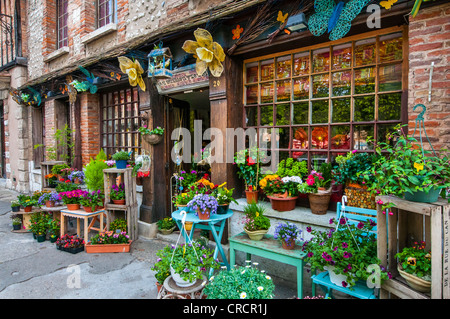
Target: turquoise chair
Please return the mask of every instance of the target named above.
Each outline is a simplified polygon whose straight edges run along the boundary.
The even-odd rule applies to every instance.
[[[330,280],[328,271],[325,271],[312,276],[312,293],[314,297],[316,294],[315,290],[315,285],[318,285],[326,291],[325,297],[332,297],[332,291],[335,290],[352,296],[361,299],[377,299],[377,288],[368,288],[364,282],[357,282],[351,289],[338,286],[332,283]],[[345,215],[348,219],[348,223],[353,224],[357,224],[361,221],[365,221],[369,219],[377,221],[377,210],[366,209],[355,207],[345,206]],[[342,207],[342,203],[338,202],[337,205],[337,217],[339,220]],[[372,231],[376,233],[376,225]],[[370,216],[358,215],[360,214],[365,214]]]

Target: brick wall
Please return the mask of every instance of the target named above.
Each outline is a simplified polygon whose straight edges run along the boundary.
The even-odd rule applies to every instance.
[[[415,120],[418,114],[417,110],[413,112],[413,107],[417,104],[424,104],[427,109],[424,117],[426,130],[435,150],[450,146],[450,74],[448,66],[450,62],[450,2],[442,5],[429,8],[421,9],[414,19],[410,17],[409,32],[409,77],[408,110],[410,133],[414,130]],[[431,101],[428,101],[428,92],[430,71],[432,62],[434,62],[432,81]]]
[[[99,110],[99,98],[98,94],[82,93],[84,94],[78,94],[77,98],[80,99],[81,109],[81,124],[79,129],[81,130],[81,146],[82,164],[85,165],[88,163],[91,157],[95,157],[98,153],[100,149],[100,133]]]

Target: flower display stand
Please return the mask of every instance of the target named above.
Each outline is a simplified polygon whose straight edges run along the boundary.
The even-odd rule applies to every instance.
[[[31,224],[30,220],[32,214],[37,213],[41,211],[41,209],[33,207],[31,212],[26,212],[22,209],[21,208],[19,212],[11,212],[11,214],[21,216],[22,222],[22,228],[19,230],[11,230],[12,232],[19,233],[23,233],[30,232],[30,228]]]
[[[194,285],[187,287],[181,287],[177,286],[175,282],[172,277],[173,276],[168,276],[165,280],[161,288],[158,293],[157,299],[202,299],[203,295],[204,282],[206,282],[206,276],[203,276],[203,278],[196,281]]]
[[[381,265],[391,272],[393,279],[386,281],[381,287],[380,298],[385,299],[395,296],[404,299],[450,299],[449,249],[450,205],[447,200],[440,198],[435,203],[421,203],[409,201],[392,196],[376,196],[378,227],[377,233],[378,257],[381,261]],[[405,247],[409,246],[415,241],[425,241],[427,250],[431,250],[431,293],[419,292],[407,285],[406,281],[401,277],[397,269],[397,262],[395,255]],[[380,201],[385,204],[390,203],[396,204],[391,208],[392,214],[383,212]]]
[[[51,173],[53,166],[57,165],[66,164],[66,162],[64,161],[43,161],[45,162],[41,162],[41,180],[42,190],[54,190],[54,188],[49,187],[48,182],[45,178],[45,176]]]
[[[117,211],[125,212],[125,216],[127,223],[127,233],[130,237],[131,240],[136,240],[138,236],[138,207],[136,191],[136,179],[132,175],[132,168],[121,169],[113,168],[103,170],[104,176],[105,204],[105,210],[107,213],[107,229],[109,229],[110,222],[115,219],[115,215]],[[125,204],[121,205],[112,203],[110,197],[110,191],[113,184],[114,186],[120,175],[120,177],[125,189]]]
[[[72,217],[77,219],[77,234],[80,238],[81,233],[80,220],[83,220],[84,226],[84,234],[83,238],[86,244],[89,239],[89,233],[92,229],[100,232],[107,230],[103,223],[103,217],[105,212],[104,210],[100,210],[93,212],[87,212],[83,209],[75,210],[69,210],[61,210],[61,222],[60,235],[63,236],[66,230],[65,225],[65,217]],[[100,218],[100,228],[93,228],[93,222],[88,224],[90,218],[94,219],[95,217]]]

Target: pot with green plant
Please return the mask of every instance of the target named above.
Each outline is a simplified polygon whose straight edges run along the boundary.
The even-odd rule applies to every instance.
[[[112,155],[112,159],[115,161],[117,170],[118,169],[125,169],[127,165],[128,160],[131,158],[130,153],[125,151],[119,151]]]
[[[176,226],[176,222],[170,217],[166,217],[162,219],[157,221],[158,231],[164,235],[168,235],[172,233],[175,230]]]
[[[104,196],[100,190],[89,192],[84,192],[80,197],[80,203],[83,207],[83,209],[87,212],[93,212],[103,206],[103,200]]]
[[[425,150],[419,146],[416,139],[412,137],[408,137],[399,124],[394,132],[389,133],[387,136],[388,141],[396,141],[391,143],[378,143],[375,148],[377,153],[381,154],[385,153],[387,156],[380,156],[371,168],[360,174],[366,181],[371,175],[376,179],[369,189],[376,195],[391,195],[411,201],[432,203],[438,200],[440,193],[445,197],[445,191],[450,185],[450,157],[447,149],[442,148],[437,152]],[[383,207],[390,204],[386,202]]]
[[[281,222],[276,226],[274,233],[274,237],[273,238],[278,240],[281,244],[283,249],[290,250],[296,249],[295,248],[297,239],[300,239],[297,237],[301,234],[301,230],[299,227],[292,223],[286,222],[287,223]]]
[[[238,177],[242,178],[244,182],[245,186],[245,191],[247,203],[258,202],[258,196],[259,192],[258,187],[259,181],[261,178],[260,171],[260,167],[261,161],[263,157],[263,153],[258,148],[252,147],[254,148],[244,149],[237,152],[234,157],[234,163],[238,169],[237,172]]]
[[[56,164],[52,167],[51,172],[56,175],[58,180],[64,177],[65,177],[65,169],[70,169],[70,166],[66,164]]]
[[[238,203],[233,197],[233,193],[234,189],[228,189],[223,186],[227,183],[226,182],[214,188],[213,191],[212,195],[217,199],[218,206],[217,210],[217,214],[224,214],[228,213],[229,206],[231,202],[238,204]]]
[[[11,208],[12,212],[18,212],[20,211],[20,207],[21,205],[19,201],[19,200],[16,199],[16,200],[11,201]]]
[[[48,226],[49,238],[51,243],[55,243],[60,233],[60,229],[61,223],[60,225],[60,220],[56,218],[50,218],[48,222]]]
[[[216,274],[210,278],[203,291],[203,292],[207,299],[272,299],[274,295],[275,286],[271,277],[264,271],[259,270],[256,263],[251,264],[251,261],[246,261],[246,266],[236,266],[230,269],[231,270],[222,269]]]
[[[156,144],[160,143],[162,141],[164,132],[164,128],[159,127],[159,126],[151,130],[145,126],[141,126],[143,127],[138,128],[138,130],[141,134],[146,142],[153,145]]]
[[[261,240],[268,231],[270,227],[270,219],[264,215],[266,208],[260,204],[252,203],[245,206],[243,211],[244,215],[243,221],[244,225],[244,230],[251,240]]]
[[[409,286],[414,289],[421,292],[429,292],[431,289],[431,252],[425,249],[425,241],[415,242],[412,247],[406,247],[400,252],[395,255],[395,258],[398,258],[398,268],[399,273],[406,281]]]
[[[333,218],[328,222],[334,227],[327,230],[318,230],[309,226],[305,230],[310,234],[311,239],[304,242],[302,249],[306,254],[305,261],[311,264],[311,271],[322,270],[320,271],[328,270],[330,274],[330,280],[335,284],[342,287],[353,287],[358,280],[366,282],[372,273],[367,271],[369,265],[379,265],[380,261],[377,257],[377,243],[376,234],[374,230],[376,223],[372,220],[362,221],[356,224],[350,223],[346,217],[342,217],[338,219]],[[379,274],[381,283],[388,279],[391,275],[382,269]]]
[[[78,210],[80,207],[80,203],[81,199],[86,192],[80,189],[64,192],[59,193],[60,197],[63,202],[67,207],[68,210]]]
[[[290,211],[294,209],[296,205],[296,201],[298,197],[298,185],[302,183],[301,177],[297,176],[288,176],[281,178],[276,175],[270,175],[265,177],[260,181],[260,185],[264,192],[270,200],[272,208],[273,209],[281,212],[286,211]]]
[[[328,188],[330,181],[325,179],[320,172],[312,171],[304,183],[298,185],[298,190],[300,193],[304,193],[308,194],[311,212],[317,215],[323,215],[327,213],[328,208],[331,196],[331,189]]]
[[[16,215],[11,215],[13,228],[14,231],[20,230],[21,228],[22,221],[20,217]]]
[[[29,196],[25,195],[27,196],[21,197],[23,198],[18,200],[20,201],[22,207],[24,207],[24,212],[31,212],[33,206],[37,206],[38,205],[38,201]]]
[[[113,202],[114,204],[119,205],[125,205],[126,201],[125,195],[125,191],[124,184],[122,183],[118,185],[115,184],[111,186],[110,193],[110,198]]]

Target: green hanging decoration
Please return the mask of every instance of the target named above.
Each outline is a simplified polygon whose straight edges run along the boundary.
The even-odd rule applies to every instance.
[[[75,80],[71,83],[76,89],[78,91],[83,92],[89,90],[91,94],[95,94],[97,91],[97,86],[93,84],[98,78],[96,77],[90,72],[80,65],[79,68],[86,76],[87,81],[78,82],[80,81]]]
[[[422,107],[422,112],[420,112],[415,121],[415,127],[412,135],[414,138],[417,128],[419,129],[419,133],[420,143],[423,158],[425,159],[425,157],[422,138],[422,128],[424,133],[424,134],[428,141],[430,145],[435,157],[437,157],[436,153],[434,149],[426,132],[424,123],[425,121],[423,116],[426,111],[426,106],[422,104],[418,104],[414,106],[413,110],[414,112],[417,108]]]
[[[315,0],[314,5],[316,13],[309,18],[308,24],[310,32],[315,36],[320,36],[328,31],[330,40],[332,41],[337,40],[345,36],[350,30],[352,21],[371,0],[352,0],[344,4],[341,0],[336,6],[335,0]]]

